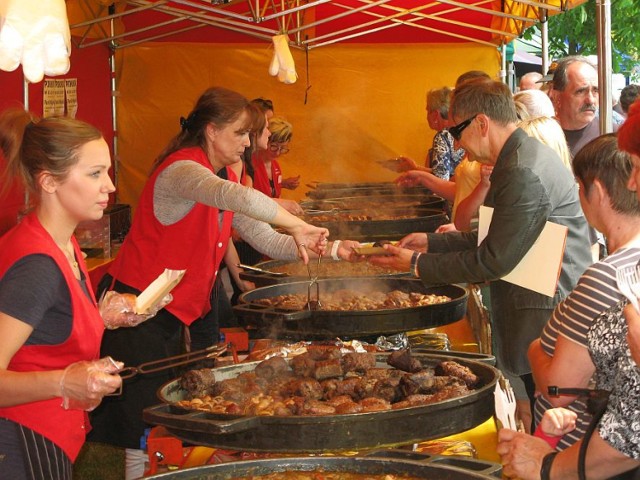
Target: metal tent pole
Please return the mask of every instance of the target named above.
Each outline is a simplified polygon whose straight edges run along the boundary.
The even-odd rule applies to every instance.
[[[114,185],[116,188],[114,195],[116,204],[118,201],[118,184],[119,162],[119,155],[117,113],[117,97],[118,93],[117,89],[116,72],[116,47],[115,40],[112,40],[110,44],[110,50],[111,50],[109,59],[111,79],[111,101],[112,119],[113,141],[112,145],[113,153],[113,161]],[[115,34],[115,17],[111,17],[110,22],[110,32],[112,38]],[[115,15],[115,4],[111,4],[109,7],[109,15]]]
[[[600,130],[601,134],[608,133],[613,131],[612,120],[612,90],[611,86],[612,80],[611,27],[611,0],[596,0],[596,23],[598,46],[598,64],[599,98],[599,112]]]
[[[541,52],[542,60],[541,73],[545,76],[550,66],[549,55],[548,27],[548,16],[546,11],[541,12],[543,17],[541,20]]]

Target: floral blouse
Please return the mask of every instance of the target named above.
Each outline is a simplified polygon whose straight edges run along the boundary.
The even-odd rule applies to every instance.
[[[454,175],[454,170],[463,158],[465,153],[464,149],[455,150],[454,145],[454,140],[450,133],[446,129],[436,133],[434,137],[432,147],[429,151],[429,167],[432,168],[432,173],[436,176],[443,179],[448,180]]]
[[[599,316],[590,329],[587,336],[590,353],[596,369],[595,377],[597,388],[607,390],[611,392],[606,410],[600,422],[599,429],[600,436],[615,449],[631,458],[640,459],[640,369],[633,359],[627,344],[627,324],[622,312],[628,301],[623,300]]]

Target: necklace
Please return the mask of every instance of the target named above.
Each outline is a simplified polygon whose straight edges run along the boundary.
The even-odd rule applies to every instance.
[[[73,250],[71,251],[59,244],[58,245],[61,250],[62,250],[65,255],[65,256],[70,263],[74,269],[78,270],[78,263],[73,252]]]

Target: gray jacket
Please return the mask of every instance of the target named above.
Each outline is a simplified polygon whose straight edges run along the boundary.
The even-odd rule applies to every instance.
[[[588,227],[580,206],[577,183],[553,150],[518,129],[509,138],[501,151],[491,177],[491,185],[484,204],[495,209],[487,236],[481,245],[477,246],[477,232],[463,233],[428,234],[428,252],[419,258],[419,277],[427,284],[443,284],[465,282],[477,283],[491,281],[492,324],[497,358],[503,368],[516,376],[531,372],[526,354],[529,344],[539,336],[555,305],[571,291],[586,268],[592,263]],[[499,280],[515,267],[537,239],[548,220],[568,227],[568,235],[558,287],[554,298]]]

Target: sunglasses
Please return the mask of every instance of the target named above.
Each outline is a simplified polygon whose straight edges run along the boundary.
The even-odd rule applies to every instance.
[[[460,141],[462,133],[471,123],[477,116],[479,114],[476,114],[471,117],[448,129],[449,132],[456,141]]]

